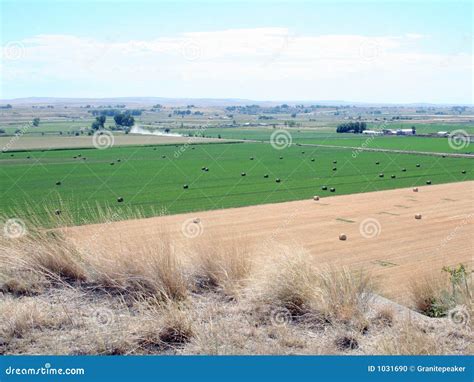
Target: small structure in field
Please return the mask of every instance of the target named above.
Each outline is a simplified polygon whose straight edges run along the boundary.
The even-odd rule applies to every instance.
[[[342,233],[339,235],[339,240],[343,241],[347,240],[347,235]]]
[[[415,214],[415,219],[419,220],[422,219],[422,215],[420,213],[416,213],[418,214]]]

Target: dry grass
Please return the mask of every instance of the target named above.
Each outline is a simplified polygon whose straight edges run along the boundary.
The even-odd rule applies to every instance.
[[[183,268],[169,240],[164,236],[162,241],[153,247],[143,246],[138,250],[124,250],[120,253],[106,253],[86,255],[90,269],[90,278],[96,287],[109,291],[125,294],[131,294],[136,297],[145,296],[153,297],[163,301],[176,300],[184,300],[189,292],[186,278],[183,272]]]
[[[252,267],[251,252],[244,244],[239,244],[236,242],[229,243],[215,242],[211,243],[208,241],[201,240],[193,246],[194,262],[193,267],[198,287],[201,288],[220,291],[229,297],[236,298],[241,295],[242,289],[249,276]]]
[[[123,247],[120,253],[89,251],[80,251],[58,233],[50,231],[31,231],[24,238],[9,240],[0,238],[0,353],[73,354],[342,354],[350,352],[360,354],[366,352],[380,354],[437,354],[466,352],[469,336],[455,328],[445,334],[449,340],[438,346],[439,339],[431,332],[412,325],[397,326],[396,312],[388,308],[380,309],[369,322],[368,309],[373,289],[370,275],[345,269],[320,269],[315,266],[311,254],[299,247],[269,247],[265,253],[257,253],[236,243],[213,246],[209,243],[193,243],[195,247],[177,251],[165,233],[157,246],[147,246],[145,242],[133,248]],[[198,292],[204,287],[219,293],[196,293],[195,279],[202,280]],[[432,296],[438,289],[420,289],[417,296]],[[195,254],[188,262],[184,262],[183,254]],[[270,313],[282,314],[283,321]]]

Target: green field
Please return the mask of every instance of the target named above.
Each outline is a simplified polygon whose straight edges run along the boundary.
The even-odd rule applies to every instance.
[[[468,143],[463,147],[459,149],[450,147],[448,138],[405,136],[377,136],[373,137],[365,135],[343,134],[323,132],[316,130],[305,130],[294,128],[285,129],[290,133],[293,143],[307,144],[328,145],[332,146],[378,148],[385,149],[428,152],[455,153],[474,153],[474,146]],[[269,141],[273,133],[279,131],[268,128],[250,128],[246,129],[238,128],[211,128],[204,130],[176,129],[172,130],[176,133],[202,135],[215,138],[220,137],[224,139],[243,139],[250,140]]]
[[[160,210],[172,213],[252,205],[309,198],[315,194],[327,196],[422,185],[428,180],[436,184],[474,179],[473,162],[470,158],[448,158],[390,153],[364,152],[354,155],[353,150],[294,146],[281,150],[275,150],[268,144],[252,143],[181,145],[180,146],[116,147],[104,150],[93,149],[21,152],[0,154],[0,186],[1,192],[0,213],[9,214],[13,208],[18,218],[26,203],[41,208],[45,205],[54,207],[58,197],[79,221],[86,213],[87,205],[111,206],[115,210],[126,206],[141,207],[148,216]],[[124,203],[117,203],[118,197],[124,197]],[[329,186],[327,191],[320,190],[323,185]],[[332,186],[337,190],[333,194],[329,190]],[[209,167],[209,172],[203,171],[201,167]],[[384,178],[379,178],[379,173],[384,173]],[[186,183],[190,188],[184,189]]]

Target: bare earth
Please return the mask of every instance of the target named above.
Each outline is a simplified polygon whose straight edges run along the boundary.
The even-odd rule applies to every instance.
[[[71,148],[81,148],[94,147],[93,144],[92,136],[64,137],[38,137],[22,136],[20,137],[0,137],[0,150],[4,151],[21,150],[44,149]],[[191,137],[158,136],[146,135],[134,135],[114,134],[114,146],[139,145],[166,144],[178,144],[212,142],[218,141],[218,139]],[[225,140],[219,140],[220,143]]]
[[[401,303],[407,303],[410,280],[430,272],[441,272],[442,266],[462,263],[473,267],[473,249],[474,181],[422,187],[417,193],[410,189],[404,189],[322,198],[318,201],[309,200],[186,214],[68,228],[67,235],[81,246],[119,251],[123,248],[158,241],[163,233],[171,234],[177,243],[188,244],[200,239],[186,237],[183,232],[187,232],[189,236],[197,232],[202,237],[214,238],[219,242],[228,242],[230,246],[243,241],[257,248],[266,249],[277,243],[307,248],[318,265],[348,266],[352,269],[367,269],[377,278],[383,295]],[[347,241],[338,240],[341,233],[347,234]],[[417,213],[423,214],[421,220],[414,219]],[[198,217],[199,223],[191,222]]]

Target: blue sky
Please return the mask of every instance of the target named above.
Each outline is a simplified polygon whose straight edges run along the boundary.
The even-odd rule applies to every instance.
[[[317,100],[340,99],[353,101],[388,102],[472,103],[472,2],[444,2],[268,1],[20,1],[1,0],[1,99],[34,96],[93,97],[138,96],[237,98],[280,100]]]

